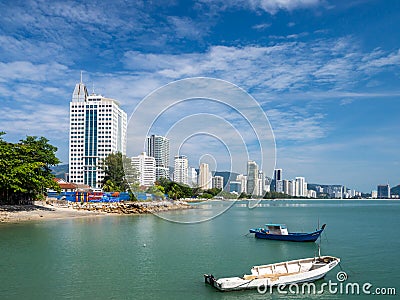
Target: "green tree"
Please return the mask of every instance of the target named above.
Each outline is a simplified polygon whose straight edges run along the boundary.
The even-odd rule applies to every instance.
[[[165,195],[165,190],[163,186],[157,185],[153,185],[155,186],[150,186],[146,191],[146,193],[148,193],[152,194],[158,198],[160,199],[164,199]]]
[[[238,199],[243,199],[248,198],[248,195],[244,192],[243,192],[239,195]]]
[[[4,141],[2,137],[4,132],[0,133],[0,168],[3,172],[0,172],[0,192],[1,202],[6,203],[23,203],[42,198],[47,188],[59,190],[58,184],[53,180],[54,176],[51,172],[51,166],[61,163],[55,155],[57,148],[51,145],[47,139],[43,137],[38,138],[33,136],[28,136],[23,140],[15,144]]]
[[[139,186],[137,181],[138,175],[136,171],[131,164],[131,159],[119,152],[108,155],[102,162],[100,168],[104,171],[105,175],[102,181],[103,190],[109,192],[126,192],[129,188],[133,189],[132,192],[136,192],[135,188]]]

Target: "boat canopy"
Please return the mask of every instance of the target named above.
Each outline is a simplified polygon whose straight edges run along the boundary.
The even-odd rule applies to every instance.
[[[265,224],[266,227],[278,227],[283,229],[287,228],[285,224],[275,224],[269,223],[271,224]]]

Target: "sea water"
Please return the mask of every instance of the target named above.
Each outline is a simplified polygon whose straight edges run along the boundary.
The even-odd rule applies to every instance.
[[[400,201],[334,200],[309,201],[305,200],[284,200],[264,201],[251,210],[245,201],[235,203],[222,201],[208,202],[197,209],[166,213],[169,219],[184,218],[186,222],[205,211],[226,211],[213,219],[193,224],[185,224],[169,221],[154,215],[116,216],[6,224],[0,225],[0,299],[288,299],[325,299],[372,298],[361,290],[366,283],[372,285],[366,290],[372,294],[383,290],[392,293],[395,289],[397,296],[379,296],[380,300],[386,298],[396,299],[400,292],[400,241],[399,237],[400,219]],[[232,292],[219,292],[204,283],[203,273],[211,273],[216,277],[240,276],[250,271],[251,266],[302,258],[313,257],[318,251],[317,243],[301,243],[260,240],[247,233],[249,228],[259,227],[266,223],[285,223],[291,231],[311,231],[326,222],[327,226],[321,238],[321,254],[339,257],[342,263],[328,273],[325,278],[316,282],[316,292],[292,288],[267,290],[264,295],[255,290]],[[359,295],[353,295],[358,291],[345,288],[347,283],[360,286]],[[340,282],[337,278],[337,272],[346,272],[347,280]]]

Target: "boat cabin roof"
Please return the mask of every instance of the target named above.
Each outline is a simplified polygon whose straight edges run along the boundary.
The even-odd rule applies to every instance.
[[[277,227],[283,229],[287,228],[285,224],[275,224],[271,223],[269,224],[265,224],[266,227]]]

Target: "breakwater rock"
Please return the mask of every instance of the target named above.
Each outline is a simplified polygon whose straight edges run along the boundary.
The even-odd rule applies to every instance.
[[[103,203],[72,203],[68,205],[77,210],[83,210],[99,212],[121,214],[143,214],[183,209],[188,209],[194,207],[183,201],[163,201],[141,202],[125,202]]]

